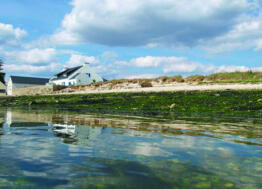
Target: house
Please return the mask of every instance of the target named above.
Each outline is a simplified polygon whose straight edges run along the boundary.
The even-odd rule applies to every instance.
[[[11,95],[13,94],[13,90],[16,89],[26,88],[38,86],[44,85],[48,84],[49,80],[50,79],[44,78],[27,77],[15,76],[10,76],[8,80],[7,87],[7,95]]]
[[[4,83],[0,81],[0,96],[2,96],[6,94],[6,87]]]
[[[91,83],[104,81],[104,79],[96,73],[94,71],[90,66],[89,63],[85,63],[81,66],[79,66],[71,68],[67,68],[65,69],[61,72],[57,74],[53,77],[50,79],[49,84],[61,85],[66,86],[71,86],[84,85],[91,84]]]

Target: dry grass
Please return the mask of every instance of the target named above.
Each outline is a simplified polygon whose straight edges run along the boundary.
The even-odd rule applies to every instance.
[[[205,78],[205,76],[199,75],[192,75],[194,76],[190,76],[185,79],[185,81],[189,83],[196,82],[200,82],[204,80]]]

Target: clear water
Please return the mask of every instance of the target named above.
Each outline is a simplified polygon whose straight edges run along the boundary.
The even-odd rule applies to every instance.
[[[56,110],[51,111],[31,110],[13,110],[0,110],[0,146],[0,188],[129,188],[243,188],[262,188],[262,121],[258,118],[207,117],[197,116],[180,117],[176,116],[165,117],[160,116],[150,117],[140,117],[116,115],[89,114],[85,112],[62,111]]]

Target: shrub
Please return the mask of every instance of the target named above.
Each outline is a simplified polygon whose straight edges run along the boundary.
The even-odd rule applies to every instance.
[[[184,80],[182,76],[180,75],[176,75],[178,76],[173,76],[169,77],[169,80],[172,82],[181,82],[179,83],[184,82]]]
[[[168,81],[168,77],[166,76],[162,76],[157,79],[161,80],[163,82],[167,82]]]
[[[200,75],[192,75],[194,76],[190,76],[185,79],[186,82],[200,82],[204,80],[206,78],[204,76]]]
[[[96,82],[98,83],[93,83],[93,86],[98,87],[102,86],[103,84],[103,82]]]
[[[59,91],[63,89],[67,88],[67,86],[57,85],[53,85],[53,91]]]
[[[144,81],[140,83],[140,86],[143,88],[153,87],[152,83],[148,81]]]
[[[170,77],[166,76],[162,76],[154,80],[157,80],[155,81],[159,80],[163,82],[164,83],[180,82],[184,82],[184,80],[182,76],[180,75],[176,75],[178,76],[172,76]]]

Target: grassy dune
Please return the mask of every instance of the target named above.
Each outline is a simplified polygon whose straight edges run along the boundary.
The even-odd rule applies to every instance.
[[[162,76],[157,78],[147,79],[125,79],[113,80],[105,82],[99,82],[85,86],[78,86],[74,87],[72,86],[69,88],[73,88],[78,90],[79,88],[88,87],[95,87],[108,86],[109,88],[110,89],[122,84],[138,84],[142,87],[145,86],[145,87],[153,85],[157,83],[160,84],[182,83],[191,83],[204,84],[235,83],[239,83],[244,84],[249,83],[253,84],[258,83],[262,83],[262,72],[255,72],[250,71],[246,72],[229,72],[217,73],[205,76],[203,75],[194,75],[186,77],[182,77],[181,75],[171,76]],[[63,86],[56,86],[55,91],[66,88]]]

